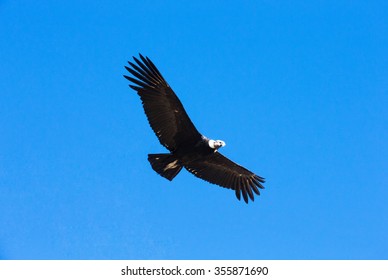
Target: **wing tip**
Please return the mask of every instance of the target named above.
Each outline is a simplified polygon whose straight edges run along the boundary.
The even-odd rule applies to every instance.
[[[260,193],[259,188],[264,190],[264,186],[260,182],[264,182],[264,178],[260,177],[261,176],[254,175],[254,177],[246,180],[242,179],[241,178],[235,187],[235,193],[238,200],[240,201],[242,196],[242,198],[247,205],[250,201],[254,202],[255,198],[255,194],[259,196],[260,196]]]
[[[241,190],[238,188],[236,188],[235,193],[236,197],[240,202],[241,198]]]

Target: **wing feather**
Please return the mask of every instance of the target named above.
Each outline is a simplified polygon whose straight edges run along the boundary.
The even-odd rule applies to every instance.
[[[152,71],[154,75],[160,79],[161,81],[165,81],[165,80],[159,71],[148,57],[144,58],[140,53],[140,57],[147,67]]]
[[[124,77],[133,83],[138,84],[136,85],[140,86],[140,88],[148,89],[152,89],[152,85],[151,87],[148,83],[144,83],[131,77],[127,76],[124,75]]]
[[[131,73],[131,74],[137,78],[150,86],[154,85],[150,83],[153,81],[151,81],[146,78],[147,77],[141,74],[143,73],[135,71],[132,69],[126,66],[124,66],[127,71]]]
[[[151,69],[147,68],[147,66],[146,66],[139,60],[135,57],[133,57],[133,58],[138,65],[147,73],[147,77],[148,76],[155,81],[157,82],[155,83],[159,83],[161,82],[165,84],[166,86],[167,84],[166,82],[162,80],[162,81],[156,77],[155,76],[152,72]]]
[[[235,193],[238,200],[241,200],[241,190],[237,188],[236,187]]]
[[[243,184],[245,185],[245,190],[246,190],[248,194],[250,199],[253,201],[254,201],[254,196],[253,194],[251,185],[249,184],[250,182],[250,178],[246,179],[248,180],[243,180]]]
[[[148,80],[149,79],[153,81],[153,82],[157,84],[159,82],[156,80],[142,69],[135,64],[129,61],[128,60],[129,65],[140,74]],[[126,66],[124,67],[128,70],[127,68],[132,69]]]
[[[242,194],[245,202],[248,203],[248,197],[246,188],[244,183],[243,178],[240,177],[239,180],[239,185],[242,190]]]
[[[260,195],[260,193],[257,187],[254,182],[254,179],[250,179],[250,186],[251,186],[253,191],[258,195]]]

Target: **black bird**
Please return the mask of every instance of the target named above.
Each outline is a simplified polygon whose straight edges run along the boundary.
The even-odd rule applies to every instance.
[[[135,85],[129,85],[139,94],[146,115],[150,125],[162,145],[171,152],[167,154],[149,154],[148,159],[153,169],[162,176],[171,181],[180,171],[183,167],[197,177],[209,182],[235,191],[236,196],[240,201],[241,193],[244,200],[248,204],[248,197],[254,202],[254,193],[260,195],[259,188],[263,190],[264,179],[230,160],[217,151],[226,143],[220,140],[212,140],[199,133],[187,114],[179,99],[150,59],[139,54],[140,60],[133,56],[134,63],[128,62],[131,67],[124,66],[134,77],[123,76]]]

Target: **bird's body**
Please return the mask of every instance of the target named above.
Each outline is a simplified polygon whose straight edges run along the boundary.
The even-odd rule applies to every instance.
[[[181,147],[180,145],[174,153],[174,154],[181,159],[183,163],[189,164],[191,162],[200,158],[201,158],[212,155],[215,151],[215,150],[210,147],[208,143],[209,139],[205,137],[201,137],[201,139],[195,139],[198,141],[194,141],[186,143],[184,143]]]
[[[141,61],[134,57],[136,64],[129,62],[131,68],[125,67],[135,77],[123,76],[135,84],[129,86],[136,90],[142,101],[146,115],[151,127],[162,145],[166,147],[170,152],[169,154],[149,154],[148,159],[152,167],[157,173],[171,181],[180,171],[183,167],[194,175],[211,183],[235,190],[236,195],[239,200],[242,194],[244,201],[248,204],[248,196],[253,202],[254,198],[253,193],[260,194],[258,188],[263,188],[264,179],[241,166],[231,161],[219,153],[218,149],[226,145],[224,141],[208,139],[198,131],[188,116],[181,102],[149,58],[140,55]]]

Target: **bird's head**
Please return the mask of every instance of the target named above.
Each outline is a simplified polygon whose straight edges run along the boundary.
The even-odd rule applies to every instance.
[[[209,140],[208,144],[210,148],[217,150],[218,149],[221,147],[227,146],[226,145],[226,143],[224,141],[220,140]]]

